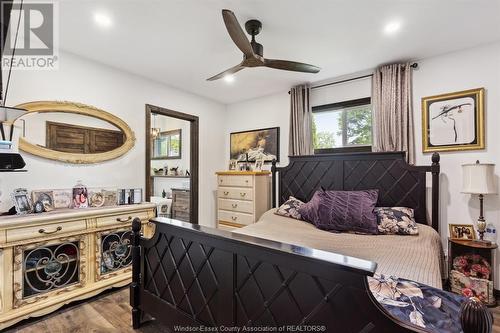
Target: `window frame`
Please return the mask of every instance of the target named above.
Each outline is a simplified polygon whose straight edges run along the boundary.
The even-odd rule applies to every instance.
[[[371,97],[357,99],[322,105],[312,107],[312,114],[317,113],[326,112],[344,109],[353,107],[366,105],[371,103]],[[344,146],[342,147],[326,148],[314,149],[314,154],[348,153],[353,152],[372,152],[372,145],[355,144],[355,145]],[[342,115],[343,122],[345,122],[344,112]],[[345,135],[345,131],[343,131],[343,136]],[[373,131],[372,134],[373,137]],[[343,140],[344,143],[344,137]]]

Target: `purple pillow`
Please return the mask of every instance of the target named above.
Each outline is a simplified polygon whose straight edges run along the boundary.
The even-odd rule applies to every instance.
[[[374,211],[378,197],[378,190],[366,190],[362,191],[325,191],[320,197],[320,201],[318,211],[319,219],[319,223],[314,225],[320,229],[335,231],[348,231],[369,234],[377,234],[378,230],[377,217]]]
[[[301,216],[302,220],[311,223],[315,225],[320,222],[319,213],[319,209],[320,197],[324,191],[322,190],[317,190],[314,194],[310,201],[301,205],[298,209],[298,212]]]

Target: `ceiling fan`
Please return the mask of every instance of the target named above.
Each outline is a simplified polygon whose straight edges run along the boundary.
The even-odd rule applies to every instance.
[[[250,20],[245,23],[245,29],[252,37],[250,42],[238,22],[234,13],[228,9],[223,9],[222,14],[226,28],[231,38],[236,45],[243,53],[243,61],[239,64],[207,79],[207,81],[213,81],[233,74],[247,67],[266,67],[284,70],[309,73],[318,73],[321,69],[313,65],[297,62],[284,60],[270,59],[263,58],[263,46],[255,41],[255,37],[262,29],[262,23],[257,20]]]

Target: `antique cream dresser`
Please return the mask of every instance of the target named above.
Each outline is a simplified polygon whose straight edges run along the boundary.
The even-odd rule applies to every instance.
[[[218,228],[230,230],[236,227],[242,227],[249,224],[255,223],[263,213],[271,208],[271,181],[270,172],[266,171],[257,172],[247,171],[226,171],[222,172],[217,172],[218,190],[217,189],[218,205]]]
[[[155,204],[143,204],[74,210],[70,209],[58,210],[46,213],[0,217],[0,331],[5,328],[23,319],[46,314],[70,302],[91,297],[111,287],[123,286],[129,283],[131,278],[131,256],[129,239],[132,221],[136,216],[143,221],[143,231],[146,237],[151,237],[154,232],[154,225],[148,222],[154,215]]]

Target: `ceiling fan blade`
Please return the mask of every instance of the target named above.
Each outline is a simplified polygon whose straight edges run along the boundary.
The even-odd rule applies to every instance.
[[[231,75],[245,68],[245,67],[240,64],[237,65],[222,72],[218,74],[207,79],[207,81],[212,81],[220,79],[228,75]]]
[[[264,66],[277,69],[284,70],[301,72],[310,73],[318,73],[320,70],[320,68],[316,66],[304,63],[289,61],[285,60],[269,59],[264,59]]]
[[[231,38],[238,48],[243,52],[246,57],[253,57],[254,55],[253,49],[245,33],[238,22],[236,16],[232,11],[223,8],[222,13],[223,17],[226,28]]]

